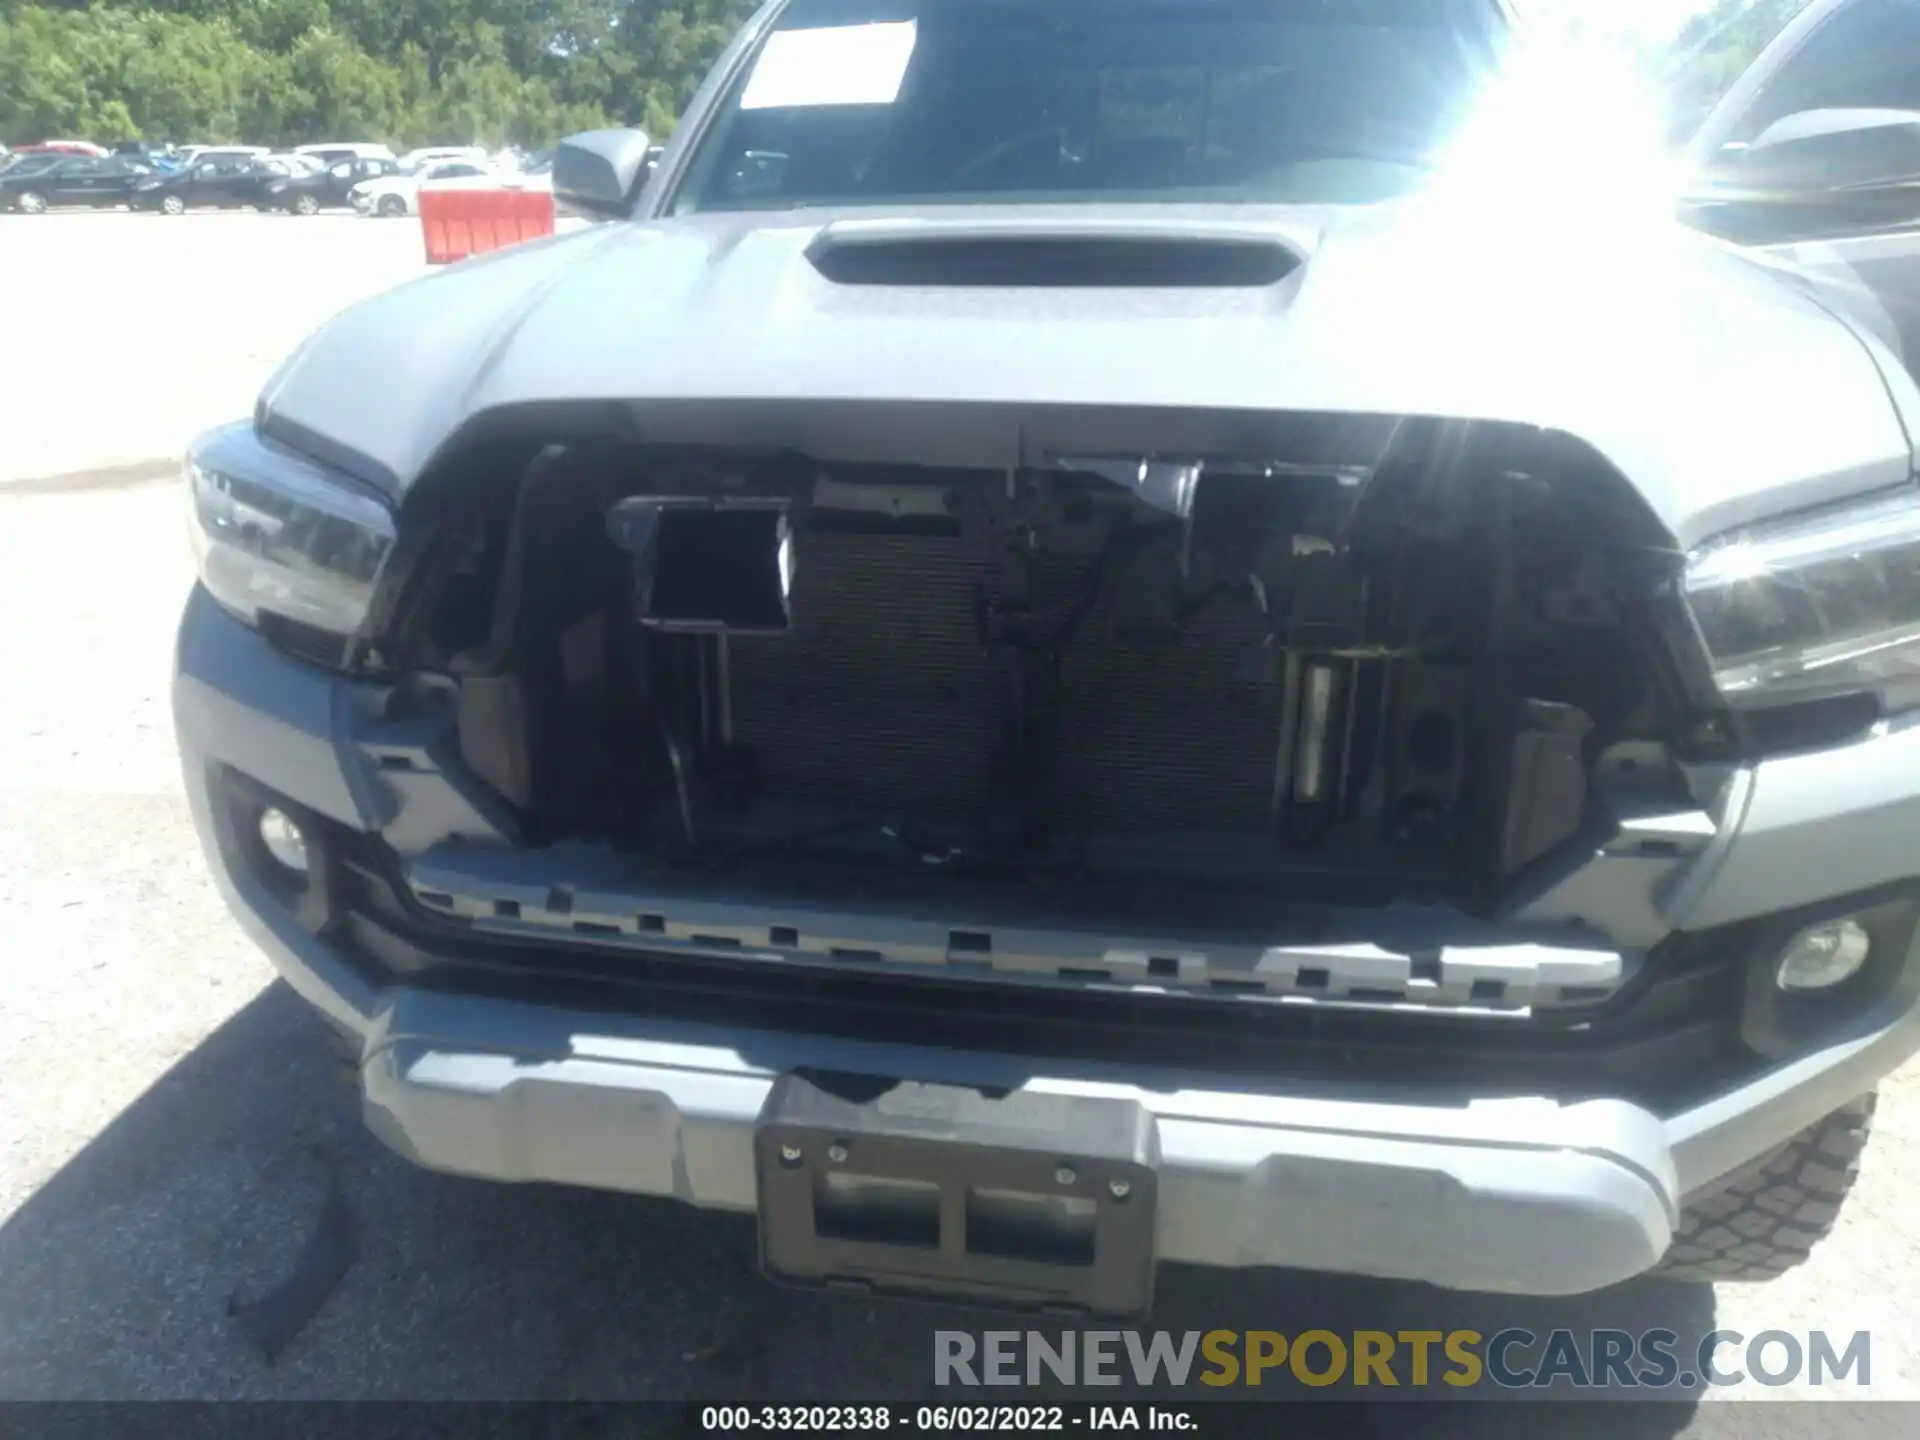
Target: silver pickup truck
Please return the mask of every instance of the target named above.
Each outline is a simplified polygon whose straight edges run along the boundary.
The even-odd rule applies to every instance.
[[[507,1181],[563,1181],[758,1213],[765,1269],[778,1280],[1125,1317],[1146,1311],[1158,1262],[1300,1266],[1515,1293],[1578,1293],[1660,1266],[1697,1277],[1766,1277],[1800,1261],[1837,1218],[1882,1078],[1920,1047],[1920,487],[1920,397],[1891,328],[1761,242],[1714,235],[1806,202],[1839,147],[1856,199],[1919,117],[1886,111],[1730,139],[1692,219],[1616,208],[1591,186],[1468,177],[1532,51],[1495,0],[772,0],[723,54],[656,166],[638,131],[575,136],[554,162],[560,200],[614,222],[460,264],[348,309],[287,359],[248,418],[199,440],[188,462],[201,576],[180,630],[174,705],[188,788],[213,871],[239,921],[350,1049],[373,1131],[422,1166]]]

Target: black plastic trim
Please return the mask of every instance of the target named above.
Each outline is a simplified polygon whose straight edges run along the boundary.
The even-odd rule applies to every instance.
[[[951,235],[877,240],[840,238],[829,229],[806,252],[815,269],[830,282],[843,285],[963,287],[1128,288],[1264,287],[1276,284],[1300,268],[1299,254],[1279,241],[1203,236],[1073,235]]]
[[[1753,1065],[1737,1036],[1743,951],[1703,936],[1650,965],[1614,1002],[1550,1023],[1488,1023],[1482,1018],[1356,1012],[1258,1003],[1229,995],[1140,993],[1116,987],[1024,988],[1013,1007],[1004,988],[961,974],[902,977],[861,965],[771,966],[750,953],[688,955],[599,945],[585,935],[548,945],[483,934],[396,891],[375,838],[349,837],[342,923],[335,935],[354,961],[391,983],[533,1003],[662,1016],[742,1028],[859,1037],[882,1035],[906,1044],[1019,1051],[1058,1058],[1238,1069],[1252,1079],[1283,1078],[1290,1083],[1407,1084],[1571,1098],[1626,1094],[1673,1107],[1706,1095]]]
[[[284,447],[373,489],[382,499],[397,506],[406,493],[406,485],[391,468],[355,449],[276,413],[263,401],[255,408],[254,427],[261,438]]]

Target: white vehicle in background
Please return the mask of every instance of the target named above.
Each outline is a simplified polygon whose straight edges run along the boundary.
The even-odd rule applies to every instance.
[[[551,171],[534,173],[514,168],[493,167],[481,178],[468,178],[455,176],[437,175],[427,180],[419,186],[420,191],[446,188],[501,188],[517,190],[551,192],[553,188]]]
[[[418,214],[418,192],[424,185],[443,185],[462,188],[505,188],[529,183],[525,177],[495,170],[485,164],[467,159],[441,160],[413,173],[403,172],[360,183],[348,195],[355,209],[363,215],[394,218]]]
[[[388,145],[365,142],[315,142],[294,147],[293,153],[313,157],[324,168],[346,161],[363,160],[375,160],[394,161],[394,153]]]
[[[415,149],[402,156],[398,163],[404,173],[418,173],[438,163],[450,161],[463,161],[484,167],[492,167],[493,160],[484,146],[441,146]]]
[[[233,162],[264,159],[272,153],[269,147],[240,145],[200,145],[183,147],[180,152],[180,162],[183,169],[202,161],[213,163]]]

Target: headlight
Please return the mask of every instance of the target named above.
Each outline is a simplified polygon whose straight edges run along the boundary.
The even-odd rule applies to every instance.
[[[1743,531],[1702,548],[1689,558],[1684,581],[1686,597],[1711,656],[1716,682],[1724,696],[1735,705],[1760,706],[1854,691],[1879,691],[1893,710],[1920,701],[1920,489],[1906,488]]]
[[[245,422],[212,431],[194,443],[186,460],[192,511],[192,535],[201,581],[216,600],[251,624],[265,614],[346,638],[365,620],[376,580],[394,542],[394,519],[385,504],[353,483],[284,450],[265,444]]]

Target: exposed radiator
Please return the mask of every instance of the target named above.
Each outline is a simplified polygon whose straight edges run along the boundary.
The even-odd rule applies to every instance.
[[[1131,832],[1174,830],[1258,831],[1272,828],[1273,785],[1281,722],[1279,668],[1266,643],[1265,617],[1240,600],[1222,596],[1185,620],[1176,638],[1163,643],[1116,635],[1110,597],[1090,615],[1064,653],[1060,722],[1058,806],[1062,821],[1100,830]]]
[[[737,636],[730,640],[733,734],[754,751],[768,792],[798,799],[952,819],[976,815],[985,799],[1000,722],[995,680],[977,631],[975,595],[993,579],[994,567],[968,555],[958,538],[900,534],[815,533],[798,546],[792,593],[793,629],[782,636]],[[1271,827],[1273,778],[1280,731],[1280,688],[1260,615],[1242,602],[1223,596],[1188,618],[1176,640],[1166,644],[1116,638],[1108,604],[1092,609],[1064,649],[1054,819],[1065,827],[1134,832],[1168,829],[1261,830]],[[1036,566],[1033,605],[1042,618],[1059,614],[1085,583],[1084,572],[1063,562]]]
[[[963,818],[977,811],[986,792],[998,723],[991,678],[977,637],[973,596],[990,568],[965,556],[958,540],[936,536],[813,532],[798,546],[791,592],[793,627],[781,636],[737,636],[730,640],[733,719],[736,741],[753,749],[768,791],[795,799],[901,811],[930,818]]]

